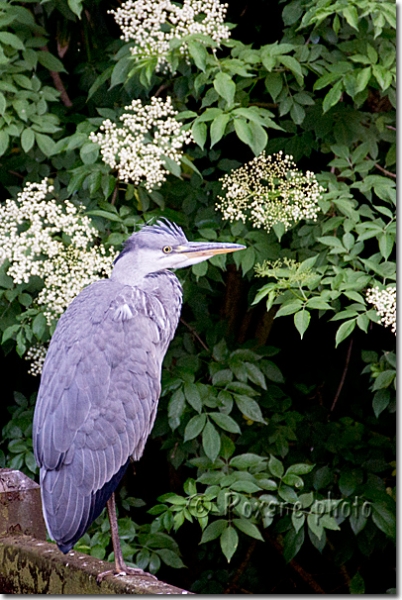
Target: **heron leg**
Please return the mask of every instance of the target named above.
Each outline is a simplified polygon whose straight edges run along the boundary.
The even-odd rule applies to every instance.
[[[100,583],[106,575],[145,575],[156,579],[154,575],[150,574],[139,568],[130,567],[125,564],[122,553],[120,541],[118,533],[118,527],[115,502],[115,494],[113,493],[107,503],[107,507],[111,530],[111,536],[115,559],[115,568],[98,574],[97,578],[97,582]]]

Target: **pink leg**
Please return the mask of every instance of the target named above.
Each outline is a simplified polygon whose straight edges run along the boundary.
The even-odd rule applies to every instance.
[[[101,573],[97,577],[97,581],[99,584],[106,575],[132,575],[136,576],[143,575],[157,579],[151,574],[146,572],[139,568],[130,567],[125,564],[122,553],[118,531],[118,527],[115,503],[115,496],[114,492],[107,503],[108,516],[110,521],[112,542],[115,556],[115,568]]]

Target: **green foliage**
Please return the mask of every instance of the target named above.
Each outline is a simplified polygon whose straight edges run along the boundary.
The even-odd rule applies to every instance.
[[[186,567],[181,560],[179,547],[172,537],[160,530],[158,523],[138,525],[131,519],[126,516],[118,519],[119,532],[124,560],[130,566],[141,568],[155,574],[159,569],[162,563],[170,567],[177,569]],[[114,553],[107,552],[111,545],[110,526],[106,511],[103,512],[74,547],[77,551],[86,553],[99,559],[114,560]],[[127,510],[131,507],[139,508],[145,505],[144,501],[127,496],[126,488],[122,488],[120,492],[120,499],[123,507]]]
[[[395,286],[395,164],[395,6],[393,2],[287,0],[274,6],[272,21],[262,28],[257,17],[248,22],[256,38],[249,44],[238,9],[230,7],[231,37],[218,48],[211,37],[187,36],[188,62],[182,56],[180,39],[171,40],[167,71],[160,73],[154,55],[138,58],[129,51],[133,44],[118,39],[109,3],[74,0],[21,3],[0,2],[0,142],[2,199],[15,197],[27,181],[51,180],[58,204],[70,200],[90,217],[100,244],[118,249],[137,226],[162,215],[181,225],[190,239],[238,242],[247,246],[246,252],[219,256],[177,274],[184,287],[183,320],[166,356],[162,377],[162,393],[151,441],[159,456],[152,468],[157,490],[146,506],[123,487],[118,498],[123,554],[128,563],[152,571],[189,566],[185,585],[202,594],[246,590],[263,594],[272,588],[266,574],[266,539],[280,547],[285,563],[311,555],[335,569],[339,583],[331,590],[325,579],[319,582],[326,592],[393,593],[393,582],[378,565],[379,553],[390,560],[395,537],[395,339],[365,295],[369,288]],[[117,180],[117,173],[104,164],[89,136],[108,118],[115,123],[131,100],[170,96],[184,129],[191,130],[195,143],[186,147],[180,166],[172,161],[166,183],[152,191]],[[268,232],[245,223],[223,221],[215,206],[223,191],[219,180],[264,151],[270,154],[280,151],[292,155],[302,171],[313,170],[323,190],[317,219],[299,222],[286,231],[281,222]],[[36,301],[44,283],[32,276],[28,283],[14,283],[4,262],[0,267],[0,329],[4,354],[26,356],[30,348],[47,343],[53,333]],[[16,393],[4,421],[0,451],[0,465],[37,475],[31,440],[34,397]],[[108,521],[103,513],[75,547],[99,558],[112,559]],[[249,563],[239,585],[238,569],[246,556]],[[321,374],[318,354],[326,352],[326,367]],[[377,573],[380,584],[371,582],[370,572]],[[71,242],[60,232],[65,246]],[[38,381],[28,383],[36,391]]]
[[[29,400],[21,393],[15,391],[14,396],[15,405],[8,408],[11,418],[3,428],[2,433],[2,441],[0,445],[0,467],[5,467],[20,470],[30,477],[38,473],[38,469],[33,452],[32,437],[32,425],[34,409],[36,397],[36,393],[31,396]]]

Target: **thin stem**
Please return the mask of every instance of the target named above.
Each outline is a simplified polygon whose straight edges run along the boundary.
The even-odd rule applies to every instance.
[[[116,180],[115,186],[114,188],[112,197],[111,202],[112,205],[115,205],[116,199],[117,199],[118,191],[119,182],[117,178]]]
[[[330,412],[334,410],[342,390],[346,377],[349,366],[351,355],[353,344],[353,338],[351,338],[349,344],[348,350],[346,356],[345,364],[343,372],[331,407]]]
[[[384,173],[384,174],[388,176],[396,179],[397,175],[387,170],[380,165],[376,163],[374,166],[379,170]]]
[[[60,93],[60,98],[66,107],[72,107],[73,104],[68,95],[60,76],[59,73],[51,70],[49,70],[51,76],[53,80],[55,87]],[[42,51],[49,52],[47,45],[40,48]]]
[[[237,588],[237,584],[241,576],[245,570],[250,560],[252,554],[256,546],[256,540],[252,540],[247,549],[245,556],[243,560],[236,571],[234,576],[232,580],[223,594],[229,594],[233,592],[233,588]]]
[[[183,318],[180,318],[180,322],[184,324],[182,325],[185,325],[198,341],[204,349],[208,352],[210,352],[210,349],[200,337],[199,335],[194,328],[189,325]]]
[[[154,95],[154,97],[158,97],[165,89],[169,88],[171,84],[169,84],[171,82],[160,85],[160,86],[157,90]]]

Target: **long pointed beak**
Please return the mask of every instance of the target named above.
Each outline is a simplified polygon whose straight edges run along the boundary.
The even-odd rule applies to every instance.
[[[176,246],[173,250],[177,253],[186,255],[188,258],[203,257],[207,258],[219,254],[229,253],[245,249],[247,247],[239,244],[229,243],[207,242],[188,242],[188,243],[180,246]]]

